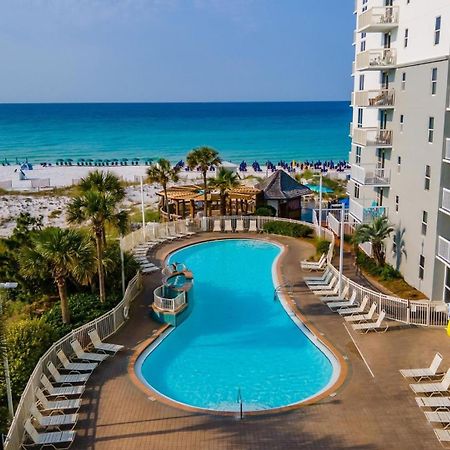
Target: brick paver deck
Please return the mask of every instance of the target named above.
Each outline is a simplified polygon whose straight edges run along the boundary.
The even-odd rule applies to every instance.
[[[135,349],[160,326],[148,317],[153,288],[159,284],[160,274],[146,277],[145,290],[133,306],[129,321],[112,340],[126,345],[127,350],[102,364],[94,373],[89,381],[80,412],[81,418],[77,426],[77,438],[72,448],[79,450],[184,449],[188,450],[273,449],[436,449],[440,446],[422,411],[417,406],[407,382],[399,375],[398,368],[427,366],[437,350],[443,353],[447,369],[450,359],[449,341],[443,329],[404,328],[395,324],[386,334],[352,335],[365,358],[374,376],[370,372],[353,342],[341,318],[331,312],[314,296],[310,294],[302,281],[299,260],[309,256],[314,251],[311,245],[289,238],[276,238],[289,247],[281,262],[283,277],[294,285],[294,299],[299,309],[316,328],[348,359],[349,371],[344,385],[335,393],[318,403],[289,412],[256,417],[246,417],[242,422],[235,418],[192,413],[165,405],[136,387],[127,373],[128,362]],[[161,258],[168,251],[186,242],[181,241],[160,249],[154,257]],[[207,239],[208,234],[190,240]]]

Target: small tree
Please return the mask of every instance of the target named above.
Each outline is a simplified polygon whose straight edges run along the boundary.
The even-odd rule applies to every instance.
[[[222,167],[219,171],[216,178],[211,179],[209,183],[210,187],[215,188],[219,190],[220,202],[220,206],[221,216],[226,215],[226,200],[229,194],[229,191],[236,187],[240,184],[237,174],[232,171]]]
[[[161,158],[157,162],[156,164],[152,164],[147,170],[147,178],[148,182],[160,184],[163,189],[164,195],[164,202],[163,209],[167,214],[170,221],[169,207],[168,209],[167,183],[171,182],[176,182],[180,179],[178,175],[181,169],[180,165],[172,167],[169,161],[165,159]]]
[[[214,149],[210,147],[204,146],[192,150],[187,156],[187,162],[188,166],[192,169],[199,168],[202,174],[204,187],[203,191],[204,199],[204,215],[207,216],[207,172],[211,166],[216,167],[220,165],[221,159],[218,152]]]
[[[379,267],[383,267],[385,263],[384,241],[393,232],[393,228],[388,221],[387,216],[384,216],[375,218],[370,224],[362,224],[357,227],[352,241],[356,244],[359,244],[367,242],[371,242],[374,257]]]

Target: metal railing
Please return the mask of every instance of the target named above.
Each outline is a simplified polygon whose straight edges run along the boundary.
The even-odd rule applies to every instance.
[[[49,361],[53,362],[57,366],[59,366],[59,360],[56,353],[61,349],[67,354],[72,354],[73,350],[70,343],[74,338],[78,339],[82,346],[87,346],[91,343],[87,332],[95,328],[99,335],[100,339],[105,339],[114,334],[125,322],[128,318],[128,313],[131,303],[142,290],[142,280],[139,272],[128,284],[123,298],[120,303],[111,310],[98,318],[72,331],[53,344],[39,360],[34,369],[22,394],[12,422],[8,432],[4,446],[4,450],[15,450],[21,447],[22,440],[24,435],[24,424],[30,414],[30,408],[35,401],[35,389],[40,386],[40,379],[42,374],[46,371],[46,367]]]
[[[380,49],[373,49],[362,52],[356,55],[356,70],[368,70],[372,69],[376,70],[388,68],[394,68],[397,60],[396,55],[396,48],[382,48]]]
[[[398,6],[381,6],[379,7],[373,7],[364,12],[359,15],[358,20],[358,32],[363,31],[370,30],[373,26],[374,31],[383,29],[392,28],[398,26],[399,10]]]
[[[438,236],[438,246],[437,255],[441,258],[448,264],[450,264],[450,241],[441,236]]]
[[[392,146],[393,142],[393,134],[392,130],[386,129],[382,129],[375,127],[354,127],[351,135],[353,143],[362,145],[363,146]]]
[[[450,212],[450,190],[446,188],[443,188],[442,199],[442,209],[444,209],[446,211]]]
[[[450,160],[450,138],[446,138],[446,143],[444,159],[449,160]]]
[[[367,223],[380,216],[387,215],[387,207],[383,206],[379,206],[375,204],[372,204],[369,206],[364,205],[367,203],[364,199],[360,202],[357,200],[352,198],[350,199],[349,210],[350,214],[360,223]]]
[[[353,92],[352,97],[352,105],[360,107],[377,107],[382,108],[391,107],[395,106],[395,93],[394,89],[380,89],[376,90],[358,91]]]
[[[154,305],[159,309],[164,311],[175,312],[179,309],[186,304],[186,292],[180,292],[177,296],[173,298],[169,298],[165,296],[165,292],[166,286],[162,285],[155,289],[154,294]]]
[[[371,165],[368,164],[364,165],[359,165],[353,164],[351,168],[351,178],[361,184],[366,185],[381,185],[385,186],[390,184],[390,169],[382,168],[375,164]]]

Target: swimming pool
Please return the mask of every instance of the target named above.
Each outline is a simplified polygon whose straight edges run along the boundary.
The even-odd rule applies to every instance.
[[[177,251],[170,256],[169,261],[182,261],[194,273],[193,302],[190,315],[183,323],[155,342],[138,357],[135,370],[142,382],[159,394],[173,401],[197,408],[224,411],[236,411],[240,408],[237,399],[240,391],[245,412],[278,408],[298,403],[314,396],[331,386],[339,375],[339,364],[331,352],[312,335],[286,307],[282,300],[274,298],[275,263],[281,252],[280,246],[265,241],[249,239],[227,239],[192,245]]]
[[[320,193],[320,187],[319,185],[307,184],[305,185],[311,190],[317,193]],[[322,186],[322,193],[328,194],[333,192],[333,189],[329,188],[325,186]]]

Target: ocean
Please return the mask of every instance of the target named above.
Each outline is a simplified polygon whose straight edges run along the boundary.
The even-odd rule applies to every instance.
[[[186,154],[194,147],[206,145],[216,148],[224,159],[237,163],[242,161],[263,163],[267,161],[339,160],[347,159],[350,143],[348,132],[351,113],[348,102],[260,102],[256,103],[150,103],[0,104],[0,161],[7,159],[10,163],[27,161],[35,163],[54,162],[59,158],[91,158],[95,159],[130,158],[154,158],[163,157],[175,162],[185,158]]]

